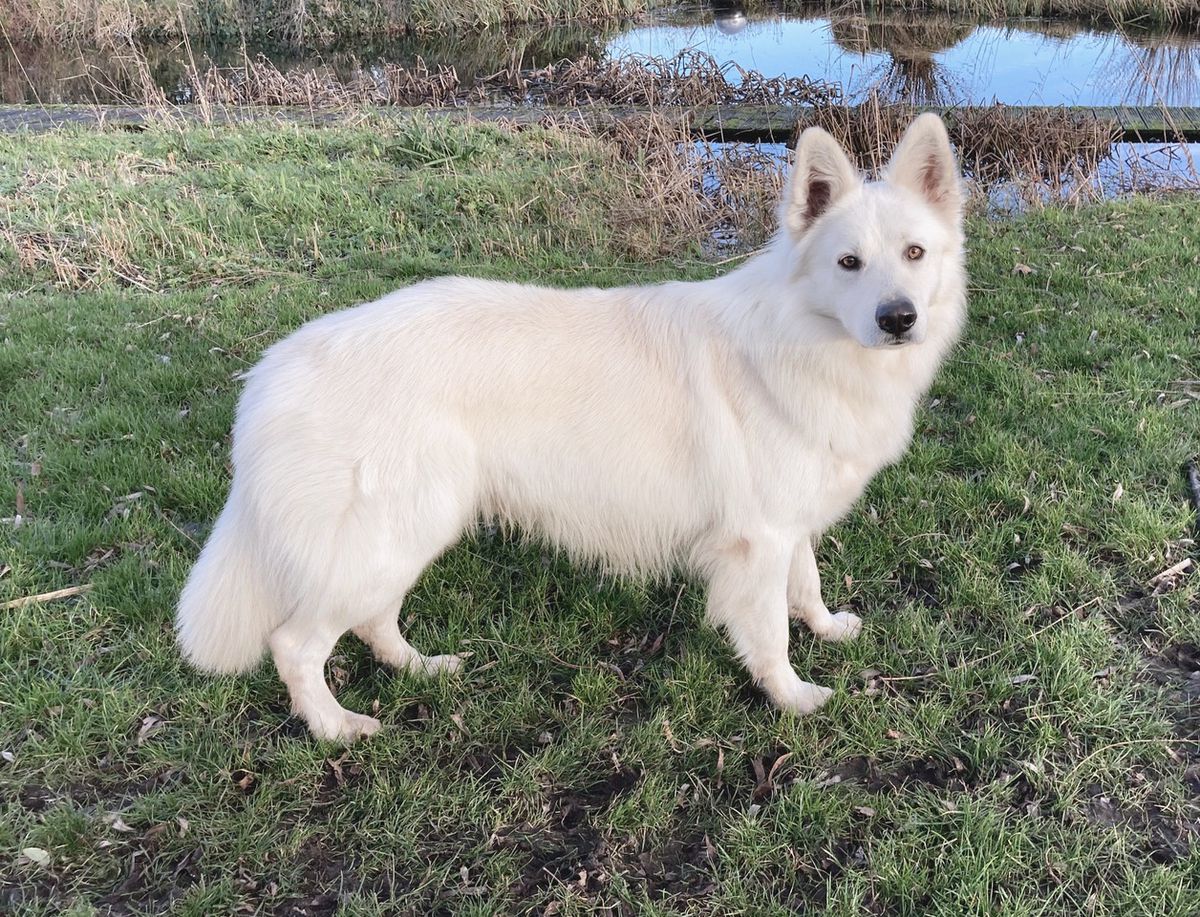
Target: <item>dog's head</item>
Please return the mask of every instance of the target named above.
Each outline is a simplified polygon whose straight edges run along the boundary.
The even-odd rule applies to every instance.
[[[806,304],[827,318],[836,321],[850,337],[866,348],[922,343],[929,332],[930,314],[950,272],[962,270],[962,196],[960,174],[945,128],[937,115],[925,114],[913,121],[898,144],[879,181],[866,182],[833,137],[820,128],[807,128],[797,142],[794,167],[780,208],[781,240],[790,248]]]

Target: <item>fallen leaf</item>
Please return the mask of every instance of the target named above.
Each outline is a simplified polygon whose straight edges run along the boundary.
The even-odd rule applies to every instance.
[[[1017,262],[1014,266],[1013,270],[1013,274],[1018,275],[1029,275],[1035,273],[1035,269],[1021,262]]]
[[[248,794],[253,791],[257,781],[257,776],[253,773],[243,769],[236,769],[230,775],[230,780],[245,793]]]
[[[857,813],[869,818],[876,815],[876,810],[868,806],[856,806],[855,810]]]
[[[338,759],[327,759],[326,763],[329,767],[335,779],[337,785],[342,785],[345,780],[342,765],[345,761],[349,753],[348,749]]]
[[[1036,676],[1032,674],[1023,674],[1012,677],[1010,680],[1010,684],[1015,685],[1020,685],[1035,680]]]
[[[150,714],[142,719],[137,738],[137,745],[142,745],[149,737],[153,733],[162,727],[167,721],[162,717],[155,714]]]
[[[682,750],[677,740],[674,735],[668,719],[664,718],[662,724],[662,730],[665,740],[674,752],[678,753]]]
[[[131,833],[135,830],[127,825],[120,816],[119,814],[113,813],[105,816],[104,821],[112,830],[122,833]]]
[[[26,847],[21,850],[21,855],[30,861],[44,868],[49,866],[51,858],[49,852],[43,848],[35,847]]]
[[[1123,484],[1118,483],[1112,495],[1111,499],[1114,504],[1122,498],[1124,493]]]

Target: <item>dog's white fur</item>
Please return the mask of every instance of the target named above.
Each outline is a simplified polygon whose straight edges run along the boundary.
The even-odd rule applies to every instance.
[[[400,602],[423,570],[482,517],[500,518],[585,560],[635,574],[682,565],[707,582],[709,623],[723,628],[752,676],[779,707],[802,714],[820,708],[832,692],[802,680],[788,663],[788,609],[824,640],[850,639],[861,629],[856,615],[829,612],[820,596],[813,540],[850,507],[879,468],[899,458],[910,440],[914,410],[965,319],[960,177],[943,125],[929,114],[911,124],[879,182],[864,182],[836,142],[819,128],[802,133],[773,244],[738,269],[711,281],[609,289],[561,290],[461,278],[434,279],[309,323],[269,350],[249,377],[234,423],[232,493],[183,591],[178,612],[178,639],[187,658],[201,669],[225,673],[253,667],[268,644],[295,708],[317,736],[346,741],[376,731],[379,721],[342,709],[324,681],[323,666],[340,636],[351,629],[387,664],[430,672],[457,669],[457,656],[423,657],[397,629]],[[900,295],[912,301],[919,317],[902,347],[876,325],[875,307]],[[858,271],[838,266],[847,253],[861,259]],[[924,258],[909,260],[913,244],[925,249]]]

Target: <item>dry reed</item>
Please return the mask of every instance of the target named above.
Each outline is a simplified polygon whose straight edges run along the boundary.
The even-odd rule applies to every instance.
[[[564,61],[530,72],[506,69],[482,81],[489,91],[518,100],[572,105],[599,101],[648,107],[732,104],[828,104],[841,98],[839,86],[805,77],[769,77],[731,62],[722,64],[709,54],[691,49],[668,59],[634,54],[610,60],[599,60],[589,57]]]
[[[68,42],[99,48],[125,45],[132,41],[177,39],[186,34],[200,39],[225,39],[239,36],[281,47],[329,47],[349,40],[400,34],[441,34],[501,26],[507,24],[557,21],[610,22],[670,5],[662,0],[407,0],[402,3],[387,0],[97,0],[5,0],[3,22],[9,40]],[[1096,23],[1200,26],[1200,9],[1195,0],[888,0],[887,4],[859,0],[849,9],[861,12],[893,12],[946,13],[983,19],[1026,17],[1068,18]],[[782,7],[799,15],[827,15],[847,12],[844,3],[785,2]],[[780,4],[771,0],[746,0],[743,7],[750,12],[779,12]]]
[[[1013,109],[1002,106],[969,106],[947,113],[947,126],[969,180],[985,193],[1001,183],[1020,190],[1021,199],[1030,202],[1069,195],[1088,196],[1103,162],[1109,157],[1120,134],[1117,122],[1065,109]],[[813,124],[828,130],[853,154],[861,167],[874,173],[886,162],[889,151],[918,110],[909,105],[887,103],[874,93],[857,106],[814,106],[798,124],[799,129]]]
[[[220,103],[328,108],[363,104],[443,107],[467,103],[506,102],[576,105],[600,102],[647,107],[734,104],[830,104],[840,97],[838,86],[804,78],[767,77],[731,64],[720,65],[712,56],[692,50],[667,59],[633,55],[607,61],[584,56],[531,71],[512,66],[472,82],[461,77],[452,66],[428,67],[420,57],[412,67],[389,63],[357,68],[349,79],[340,78],[328,67],[282,70],[263,56],[248,59],[239,67],[211,68],[191,77],[193,93]]]

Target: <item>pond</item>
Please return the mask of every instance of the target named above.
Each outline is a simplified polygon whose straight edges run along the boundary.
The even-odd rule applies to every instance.
[[[735,5],[724,3],[706,7],[672,10],[637,20],[594,28],[576,25],[485,31],[468,35],[409,38],[380,45],[360,45],[320,53],[234,46],[186,47],[179,43],[113,52],[61,47],[7,46],[0,54],[0,101],[8,103],[113,102],[139,98],[148,82],[178,101],[186,101],[186,73],[189,66],[235,65],[262,51],[282,68],[327,68],[342,76],[361,66],[384,60],[408,65],[420,58],[432,67],[450,64],[464,78],[491,73],[512,63],[531,68],[565,58],[636,53],[669,57],[685,49],[696,49],[768,76],[802,76],[839,84],[850,99],[874,87],[890,98],[924,104],[982,103],[1096,105],[1137,104],[1200,105],[1200,39],[1185,33],[1105,30],[1057,20],[1021,19],[987,22],[938,14],[832,15],[823,7],[810,13],[744,13]]]
[[[1200,104],[1200,41],[1197,37],[1168,32],[1103,31],[1057,20],[1017,19],[986,23],[938,14],[818,16],[774,14],[748,17],[734,6],[709,12],[675,13],[621,33],[607,42],[606,53],[617,56],[631,53],[669,57],[685,49],[695,49],[769,76],[809,76],[840,84],[851,100],[874,88],[890,99],[933,105],[999,102],[1012,105],[1153,105],[1188,106]]]

